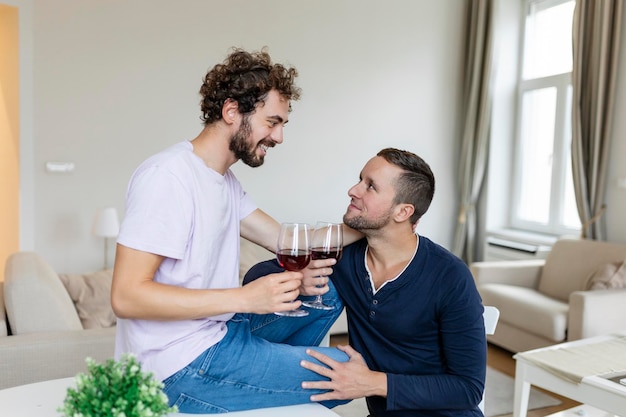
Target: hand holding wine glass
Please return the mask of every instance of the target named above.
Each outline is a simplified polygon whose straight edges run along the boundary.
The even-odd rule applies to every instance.
[[[280,231],[277,246],[277,259],[281,267],[291,271],[299,271],[305,268],[311,260],[311,253],[309,237],[310,225],[299,223],[282,223]],[[275,314],[284,316],[301,317],[310,314],[305,310],[297,309],[292,311],[276,312]]]
[[[318,222],[313,233],[311,245],[312,246],[311,255],[311,259],[328,259],[333,258],[338,261],[341,257],[343,246],[343,233],[342,224],[323,222]],[[314,301],[303,301],[303,305],[312,308],[327,310],[332,310],[334,307],[324,304],[322,300],[322,296],[318,294]]]

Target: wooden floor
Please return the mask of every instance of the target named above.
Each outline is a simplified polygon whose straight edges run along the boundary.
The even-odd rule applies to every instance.
[[[515,373],[515,360],[512,358],[513,354],[505,350],[494,345],[489,344],[488,349],[488,365],[493,368],[509,376],[514,377]],[[579,403],[567,398],[548,392],[551,395],[561,400],[561,404],[557,406],[544,408],[535,410],[530,410],[527,417],[543,417],[553,413],[577,406]],[[331,337],[330,346],[335,346],[338,344],[347,344],[347,335],[336,335]],[[504,417],[509,417],[513,414],[509,414]]]

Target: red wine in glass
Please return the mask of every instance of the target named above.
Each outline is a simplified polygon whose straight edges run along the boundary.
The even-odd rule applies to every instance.
[[[277,244],[276,256],[279,263],[284,269],[291,271],[298,271],[305,268],[310,261],[311,255],[309,237],[310,225],[302,223],[282,223]],[[295,317],[300,317],[308,315],[308,311],[301,309],[296,310],[275,312],[276,315]]]
[[[342,253],[342,248],[331,248],[327,249],[323,248],[313,248],[311,252],[311,259],[315,260],[316,259],[328,259],[333,258],[339,261],[341,257]]]
[[[312,254],[300,250],[296,251],[288,250],[282,250],[277,252],[277,259],[281,267],[287,270],[292,271],[298,271],[303,269],[309,264]]]
[[[337,223],[318,222],[313,233],[312,242],[311,259],[326,259],[335,258],[338,262],[341,257],[343,246],[343,234],[342,225]],[[317,295],[313,301],[303,301],[303,305],[310,308],[328,310],[332,310],[334,307],[323,303],[322,295]]]

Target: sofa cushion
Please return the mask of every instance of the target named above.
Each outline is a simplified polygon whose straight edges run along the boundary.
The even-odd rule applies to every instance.
[[[560,342],[566,340],[566,333],[568,309],[568,304],[544,295],[531,288],[500,284],[484,284],[479,286],[479,289],[484,305],[496,305],[500,311],[500,321],[555,342]]]
[[[63,283],[74,304],[84,329],[95,328],[110,327],[116,325],[116,317],[111,307],[110,296],[112,280],[112,270],[103,270],[85,274],[59,274],[59,277]]]
[[[240,261],[239,272],[240,286],[246,272],[253,266],[258,263],[276,257],[273,253],[258,245],[244,238],[240,238]]]
[[[560,239],[554,245],[546,260],[538,285],[538,290],[546,295],[568,303],[570,293],[585,289],[589,276],[602,264],[626,260],[626,245],[583,239]]]
[[[610,263],[603,264],[589,276],[585,290],[600,290],[605,289],[626,288],[626,259],[622,262]]]
[[[81,330],[82,326],[71,299],[56,273],[46,261],[36,253],[23,251],[10,255],[6,262],[4,290],[4,297],[10,331],[15,335],[40,332]]]

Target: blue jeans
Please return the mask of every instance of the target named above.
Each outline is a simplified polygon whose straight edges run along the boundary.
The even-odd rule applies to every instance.
[[[306,309],[310,314],[305,317],[286,317],[274,315],[236,314],[227,324],[228,332],[220,342],[205,351],[186,367],[164,380],[164,391],[168,397],[171,405],[176,405],[181,413],[223,413],[258,408],[291,405],[310,402],[309,397],[322,390],[304,390],[300,382],[326,379],[299,366],[302,359],[317,362],[305,353],[307,346],[318,346],[344,307],[333,285],[329,292],[323,296],[324,302],[335,306],[335,310]],[[347,355],[335,348],[314,348],[338,361],[348,361]],[[330,401],[321,403],[330,408],[348,401]]]

